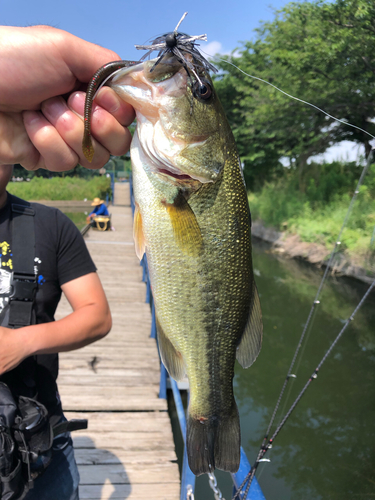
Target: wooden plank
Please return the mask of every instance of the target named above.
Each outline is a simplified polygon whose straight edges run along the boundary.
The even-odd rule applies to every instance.
[[[128,464],[132,463],[141,464],[145,468],[153,464],[169,462],[175,462],[176,458],[176,454],[174,449],[148,450],[142,450],[142,458],[140,455],[139,450],[135,451],[119,449],[97,449],[95,448],[91,450],[86,448],[83,449],[75,447],[75,458],[78,465],[117,464]]]
[[[129,432],[136,432],[140,431],[144,432],[148,430],[157,431],[161,431],[167,428],[170,430],[170,421],[168,413],[156,411],[154,412],[65,412],[67,419],[78,418],[88,418],[89,421],[90,431],[101,432],[114,430],[119,431],[124,428]],[[76,431],[75,435],[87,433],[86,429],[80,431]]]
[[[146,469],[143,464],[127,464],[125,468],[123,464],[97,465],[92,465],[88,466],[84,465],[79,466],[80,480],[81,485],[89,485],[102,484],[107,480],[113,484],[131,484],[164,483],[169,484],[179,482],[178,474],[176,474],[176,467],[178,471],[178,465],[171,462],[167,463],[148,465]]]
[[[175,500],[179,498],[180,480],[173,438],[166,401],[159,398],[160,363],[155,340],[150,338],[151,322],[150,305],[145,303],[146,285],[142,281],[142,269],[135,254],[132,236],[132,217],[128,208],[111,207],[112,222],[117,231],[106,232],[92,231],[87,232],[86,243],[96,265],[111,308],[113,324],[111,333],[100,341],[79,350],[61,354],[58,383],[66,418],[88,418],[89,424],[88,429],[72,433],[76,459],[81,476],[80,495],[81,500],[130,500],[134,499]],[[64,298],[57,309],[56,320],[71,313],[71,307]]]
[[[146,451],[153,451],[156,453],[161,450],[168,450],[173,451],[175,448],[169,434],[165,436],[158,432],[153,432],[128,434],[119,432],[99,433],[91,433],[87,432],[84,434],[80,435],[76,432],[72,435],[75,448],[83,448],[87,449],[91,448],[100,449],[115,449],[115,444],[118,449],[139,453],[139,460],[142,461],[142,454]]]
[[[157,351],[154,339],[146,339],[148,338],[142,340],[138,346],[128,345],[122,345],[120,350],[117,346],[113,347],[110,344],[106,343],[88,346],[80,350],[79,357],[89,357],[93,354],[97,354],[97,351],[103,351],[103,347],[105,350],[105,357],[113,359],[121,359],[128,354],[132,357],[136,355],[139,357],[151,355],[153,357],[157,355]],[[75,351],[65,352],[62,358],[66,359],[78,357]]]
[[[164,483],[142,484],[110,484],[109,481],[101,485],[84,485],[80,486],[79,491],[81,500],[165,500],[177,500],[179,497],[179,485],[175,483],[168,485]]]
[[[107,376],[103,376],[103,371],[99,374],[93,374],[92,376],[86,375],[81,375],[76,380],[75,376],[67,377],[63,375],[59,377],[59,382],[61,386],[66,385],[72,385],[77,380],[76,386],[77,385],[84,387],[98,386],[109,387],[113,385],[120,386],[141,387],[145,385],[150,383],[149,377],[148,377],[141,372],[139,375],[132,376],[128,376],[114,377],[110,372]]]
[[[103,402],[99,401],[93,401],[89,398],[81,399],[67,398],[63,399],[64,408],[71,411],[81,411],[85,410],[94,411],[98,411],[102,410],[109,411],[156,411],[154,410],[163,411],[161,410],[167,411],[167,404],[164,400],[152,399],[145,401],[145,398],[140,397],[138,398],[134,397],[132,398],[128,398],[123,401],[111,400]]]
[[[127,362],[124,360],[113,361],[109,358],[100,358],[100,362],[96,368],[98,373],[102,370],[114,370],[114,374],[118,370],[131,368],[154,371],[159,374],[159,367],[154,365],[159,362],[157,357],[149,359],[150,358],[135,359],[136,363],[131,358],[127,358]],[[91,366],[93,362],[93,356],[82,359],[74,359],[74,358],[62,360],[61,365],[60,364],[62,370],[73,370],[78,368],[94,370]]]

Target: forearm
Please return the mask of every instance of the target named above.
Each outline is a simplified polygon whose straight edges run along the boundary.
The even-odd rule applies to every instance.
[[[35,354],[46,354],[69,351],[80,348],[97,340],[103,337],[110,331],[111,325],[111,316],[108,306],[98,307],[98,304],[89,304],[73,312],[64,318],[57,321],[38,325],[33,325],[19,329],[16,333],[20,336],[20,341],[23,342],[27,352],[27,356]]]
[[[36,354],[47,354],[67,351],[80,348],[105,336],[110,330],[112,324],[111,315],[107,301],[97,273],[93,272],[61,285],[62,289],[73,309],[72,313],[60,320],[53,322],[28,326],[14,330],[0,326],[0,375],[14,368],[27,357]]]

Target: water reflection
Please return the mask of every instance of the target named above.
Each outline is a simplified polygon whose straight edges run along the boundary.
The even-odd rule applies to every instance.
[[[322,368],[317,381],[312,384],[280,434],[268,456],[273,462],[262,467],[258,478],[266,498],[279,500],[368,498],[375,497],[375,403],[375,331],[375,298],[374,293],[364,305]],[[293,260],[283,259],[270,253],[265,245],[254,245],[254,258],[258,287],[261,297],[265,331],[263,348],[255,364],[248,371],[236,366],[235,391],[241,417],[242,443],[251,462],[253,461],[266,429],[321,279],[320,271]],[[297,374],[297,379],[290,382],[285,405],[280,407],[286,411],[309,377],[367,289],[368,285],[347,280],[330,278],[322,293],[320,305],[299,362],[293,371]]]

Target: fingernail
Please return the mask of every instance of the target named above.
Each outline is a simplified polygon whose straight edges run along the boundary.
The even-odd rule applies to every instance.
[[[40,120],[42,116],[40,112],[36,111],[24,111],[23,114],[23,119],[25,126],[31,126],[33,125]]]
[[[120,107],[120,102],[116,95],[112,92],[102,92],[99,97],[98,102],[99,102],[101,107],[102,107],[112,114],[116,112]]]
[[[73,92],[69,97],[67,105],[77,114],[83,117],[84,113],[84,109],[85,95],[83,92]]]
[[[42,111],[45,116],[50,120],[55,120],[61,117],[68,109],[67,105],[63,98],[58,97],[49,99],[42,104]]]

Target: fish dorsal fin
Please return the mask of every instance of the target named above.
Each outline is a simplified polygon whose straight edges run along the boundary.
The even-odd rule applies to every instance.
[[[161,359],[164,365],[171,377],[177,381],[181,380],[184,376],[186,372],[182,356],[175,348],[171,342],[166,336],[156,316],[156,323],[158,342],[159,351]]]
[[[248,368],[256,359],[260,351],[262,342],[263,330],[262,315],[259,297],[255,282],[253,282],[253,291],[252,304],[245,329],[237,349],[236,357],[238,361],[243,368]]]
[[[139,206],[136,202],[135,207],[134,215],[133,234],[136,254],[140,260],[141,260],[145,252],[145,240],[143,231],[142,218],[141,213],[139,209]]]
[[[200,229],[195,215],[189,204],[180,192],[173,204],[166,204],[166,207],[171,220],[172,225],[176,242],[180,249],[185,253],[193,257],[197,257],[201,252],[203,248],[203,241]]]

